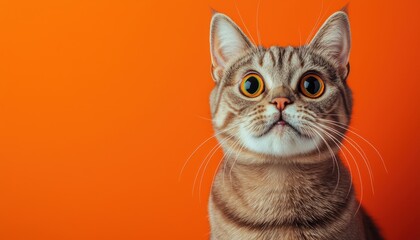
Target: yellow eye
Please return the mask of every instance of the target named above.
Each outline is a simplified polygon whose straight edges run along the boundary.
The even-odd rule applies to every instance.
[[[242,81],[240,87],[241,92],[246,96],[250,98],[254,98],[259,96],[264,90],[264,83],[262,79],[258,74],[252,73],[247,75],[242,79]]]
[[[303,77],[300,82],[300,89],[302,93],[306,96],[310,98],[316,98],[320,97],[323,93],[325,88],[324,82],[318,75],[314,74],[308,74]]]

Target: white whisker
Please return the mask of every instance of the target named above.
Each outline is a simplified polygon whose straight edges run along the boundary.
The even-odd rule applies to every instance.
[[[230,156],[234,153],[235,146],[240,142],[240,139],[238,139],[232,144],[231,148],[225,150],[224,154],[221,159],[220,162],[223,162],[225,166],[226,165],[225,163],[229,160]],[[223,176],[224,176],[225,168],[223,168]],[[224,181],[224,177],[223,178]]]
[[[258,0],[257,10],[256,19],[256,27],[257,31],[258,45],[261,46],[261,41],[259,29],[259,12],[261,0]]]
[[[319,124],[321,127],[326,128],[331,131],[332,131],[343,138],[343,140],[349,143],[359,154],[362,158],[366,166],[367,166],[371,184],[372,190],[373,195],[374,193],[374,177],[371,166],[366,155],[362,149],[362,151],[358,150],[361,149],[360,145],[357,144],[354,140],[338,131],[335,129],[322,124]]]
[[[256,44],[256,43],[249,31],[244,21],[237,5],[237,4],[236,0],[233,0],[234,2],[235,7],[238,14],[242,23],[243,24],[246,31],[251,40],[254,44],[255,46]]]
[[[240,148],[231,167],[229,172],[229,176],[231,183],[232,181],[232,176],[231,178],[232,171],[236,162],[237,162],[239,154],[240,154],[245,146],[243,145],[245,144],[239,143],[239,146]]]
[[[199,199],[201,199],[201,191],[202,193],[201,189],[204,176],[205,172],[207,168],[207,166],[210,161],[207,161],[207,162],[204,168],[203,172],[201,176],[199,187]],[[223,142],[224,143],[232,139],[234,137],[232,136],[230,137]],[[211,159],[215,153],[214,151],[210,158]],[[223,161],[223,159],[225,155],[225,152],[224,154],[221,161]],[[219,148],[224,146],[222,145],[222,143]],[[237,142],[239,142],[239,140],[234,141]],[[217,169],[216,170],[217,172]]]
[[[323,136],[316,130],[312,128],[312,129],[323,141],[326,145],[329,150],[329,151],[334,163],[336,164],[337,168],[337,182],[334,192],[338,187],[338,186],[340,178],[340,173],[338,161],[333,150],[332,150],[330,146]],[[333,169],[334,171],[334,168]]]
[[[313,27],[306,40],[305,44],[306,46],[309,42],[310,38],[311,38],[314,31],[317,27],[321,17],[324,6],[324,0],[321,0],[321,9],[319,13],[316,21]]]
[[[355,164],[358,171],[358,173],[361,189],[361,195],[358,207],[355,213],[356,215],[359,210],[361,206],[363,198],[364,191],[363,190],[363,183],[362,181],[360,169],[356,160],[353,155],[348,149],[346,146],[342,145],[349,153],[351,156]],[[327,131],[323,130],[324,133],[330,135],[330,139],[332,137],[338,141],[335,137],[328,133]],[[322,131],[320,128],[314,125],[318,129]]]
[[[184,163],[181,169],[178,179],[179,182],[181,178],[181,177],[186,166],[195,153],[205,144],[212,139],[216,137],[216,136],[226,132],[230,130],[231,130],[236,127],[243,122],[240,122],[229,128],[222,130],[217,133],[214,134],[210,137],[206,139],[199,145],[196,148],[190,155]]]
[[[345,128],[342,126],[338,124],[334,123],[331,122],[331,124],[346,130],[355,135],[364,141],[374,149],[374,150],[380,158],[384,168],[387,174],[388,173],[387,166],[386,168],[385,162],[382,156],[379,152],[375,146],[366,139],[359,134],[354,131],[350,129]]]
[[[212,191],[212,188],[214,184],[215,178],[218,172],[218,170],[221,164],[225,161],[225,157],[226,157],[228,153],[226,152],[225,152],[218,164],[216,168],[216,170],[214,174],[213,175],[211,187],[210,192]],[[239,141],[238,139],[237,142]],[[229,150],[232,151],[234,150]],[[223,171],[225,170],[224,168]],[[224,178],[223,179],[224,181]],[[223,184],[224,186],[224,183]]]
[[[320,128],[315,125],[313,126],[325,134],[332,140],[339,149],[340,150],[342,150],[341,146],[343,146],[345,150],[349,153],[353,161],[355,162],[356,160],[354,156],[349,150],[346,146],[342,145],[342,143],[336,138],[325,130]],[[347,163],[349,167],[350,175],[350,183],[354,182],[351,180],[353,180],[351,167],[348,159],[347,156],[344,151],[340,151],[343,155],[345,160]],[[347,193],[347,197],[350,193],[351,189],[351,183],[350,185]],[[359,173],[360,175],[360,172]]]

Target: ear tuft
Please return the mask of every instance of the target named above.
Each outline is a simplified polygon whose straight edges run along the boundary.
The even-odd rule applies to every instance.
[[[343,8],[339,11],[346,13],[344,14],[349,15],[349,10],[348,12],[349,4],[348,2],[344,7],[341,7]]]
[[[213,73],[213,77],[217,82],[221,76],[221,73],[228,63],[244,53],[249,49],[254,47],[253,45],[242,31],[230,18],[223,14],[215,12],[213,16],[211,21],[210,32],[210,43]]]
[[[211,7],[210,6],[210,11],[212,16],[216,15],[214,14],[220,13],[218,11]]]

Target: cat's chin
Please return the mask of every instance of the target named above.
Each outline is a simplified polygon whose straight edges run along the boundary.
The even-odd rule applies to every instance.
[[[260,136],[253,136],[248,133],[244,128],[239,131],[240,137],[245,147],[254,152],[263,154],[276,156],[283,157],[291,157],[308,153],[316,150],[320,140],[316,138],[310,138],[302,135],[291,125],[285,122],[276,122],[270,129],[269,131],[264,134]]]

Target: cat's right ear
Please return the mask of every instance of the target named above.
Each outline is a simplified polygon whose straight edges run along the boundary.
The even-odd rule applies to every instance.
[[[212,75],[215,82],[218,82],[221,78],[224,70],[228,63],[232,60],[241,55],[254,46],[242,31],[230,18],[223,14],[219,13],[214,13],[211,21],[210,32],[210,45],[212,65]]]

